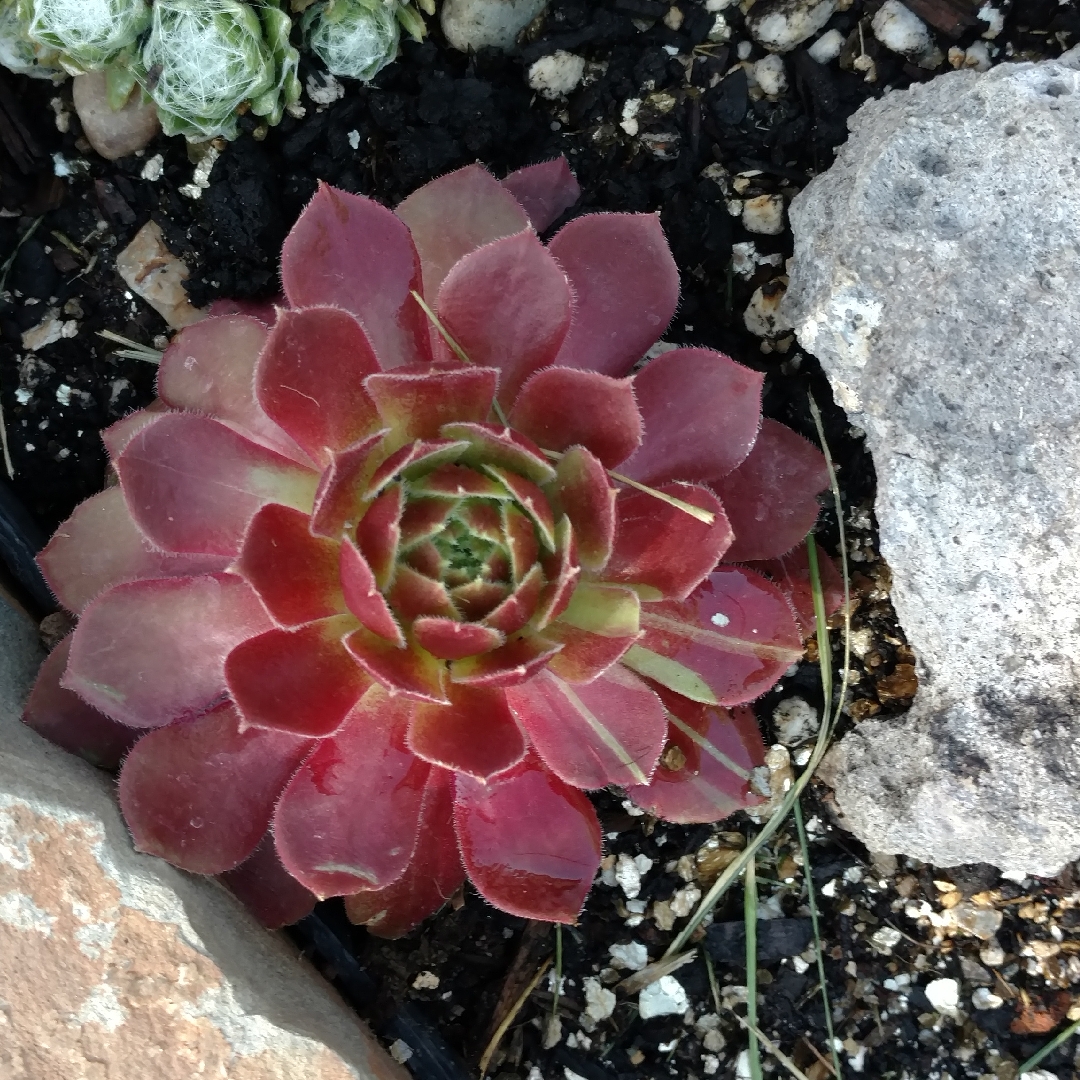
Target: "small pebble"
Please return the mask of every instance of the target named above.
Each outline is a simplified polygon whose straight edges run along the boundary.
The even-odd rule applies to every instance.
[[[434,973],[425,969],[417,975],[412,984],[414,989],[437,989],[440,984],[440,978]]]
[[[900,943],[903,937],[901,932],[891,927],[886,926],[878,929],[870,936],[870,943],[873,949],[880,954],[887,956],[892,954],[892,950]]]
[[[412,1048],[402,1040],[398,1039],[390,1045],[389,1050],[392,1057],[400,1064],[404,1064],[412,1057],[414,1052]]]
[[[814,735],[817,731],[819,726],[817,710],[801,697],[793,697],[781,701],[773,711],[773,718],[779,742],[790,747],[802,742]]]
[[[756,41],[771,51],[788,52],[821,30],[837,9],[837,0],[766,0],[757,4],[751,9],[746,18],[748,29]]]
[[[689,916],[693,911],[701,898],[701,890],[695,885],[688,885],[675,893],[671,900],[671,910],[673,915],[678,918]]]
[[[836,59],[840,54],[844,41],[844,35],[837,29],[828,30],[810,46],[807,51],[811,58],[820,64],[825,65]]]
[[[784,231],[784,198],[778,194],[765,194],[746,200],[743,204],[741,213],[743,226],[750,232],[765,235],[778,235]]]
[[[643,1020],[666,1015],[680,1015],[686,1012],[689,1007],[689,1003],[685,988],[672,976],[667,974],[641,991],[639,995],[639,1015]]]
[[[995,994],[985,987],[980,987],[973,991],[971,998],[973,1007],[977,1010],[983,1011],[996,1009],[1001,1007],[1004,1003],[1002,998]]]
[[[887,0],[872,18],[873,35],[888,49],[926,67],[935,67],[940,61],[940,54],[935,48],[933,39],[926,24],[899,0]]]

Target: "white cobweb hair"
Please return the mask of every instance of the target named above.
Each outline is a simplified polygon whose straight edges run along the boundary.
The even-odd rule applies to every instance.
[[[260,36],[256,37],[238,20],[236,0],[155,0],[151,34],[142,56],[152,97],[159,106],[211,137],[222,123],[246,100],[263,92],[273,85],[273,62]],[[223,35],[221,16],[235,19]]]
[[[91,64],[104,64],[109,57],[133,42],[149,22],[149,8],[145,0],[32,0],[31,9],[32,14],[27,30],[29,36],[60,48],[74,59]]]
[[[323,62],[332,75],[367,81],[393,60],[396,55],[400,32],[396,12],[396,0],[331,0],[313,11],[313,18],[307,22],[309,47]]]

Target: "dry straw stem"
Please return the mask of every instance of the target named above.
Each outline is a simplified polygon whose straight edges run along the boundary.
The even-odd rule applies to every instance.
[[[744,919],[746,942],[747,1023],[749,1031],[748,1054],[751,1080],[762,1080],[762,1067],[757,1029],[757,910],[758,898],[756,878],[756,861],[752,856],[746,867],[744,881]]]
[[[502,1039],[529,997],[539,984],[552,962],[550,955],[540,966],[537,972],[524,989],[494,1033],[480,1060],[479,1067],[479,1074],[482,1078],[486,1073],[492,1058]]]
[[[793,784],[781,804],[758,834],[725,870],[700,903],[696,911],[666,951],[665,957],[681,951],[707,915],[745,869],[758,850],[770,839],[790,813],[813,775],[828,747],[838,710],[834,710],[831,649],[818,567],[816,548],[812,534],[807,538],[808,561],[814,596],[816,631],[823,687],[824,710],[816,744],[806,768]],[[842,679],[839,702],[846,700],[850,676],[850,585],[843,511],[835,470],[826,441],[818,407],[811,396],[810,407],[825,458],[837,515],[844,588],[843,658]]]

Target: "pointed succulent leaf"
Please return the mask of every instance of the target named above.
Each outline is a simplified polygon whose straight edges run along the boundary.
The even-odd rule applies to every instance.
[[[635,376],[634,384],[644,425],[643,443],[620,471],[644,483],[654,485],[673,480],[712,481],[729,473],[747,457],[759,430],[763,375],[739,364],[720,352],[697,348],[682,348],[669,351],[651,361]]]
[[[454,618],[457,614],[448,590],[442,581],[430,577],[404,564],[398,564],[393,580],[387,591],[387,599],[392,608],[401,619],[408,621],[424,616],[437,616]]]
[[[627,488],[618,493],[615,508],[617,522],[614,549],[602,575],[609,581],[644,584],[656,588],[665,598],[682,599],[689,595],[717,564],[732,543],[732,531],[720,500],[708,488],[677,482],[662,485],[656,490],[713,513],[713,524],[707,524],[648,493]]]
[[[399,479],[412,479],[422,477],[441,464],[456,461],[468,447],[468,443],[463,440],[436,439],[427,441],[417,440],[397,449],[380,463],[363,492],[364,499],[372,499],[389,484]]]
[[[196,577],[139,581],[118,585],[91,602],[84,611],[72,643],[69,664],[61,684],[115,720],[139,728],[153,728],[201,714],[226,697],[225,660],[236,644],[272,629],[272,623],[253,589],[237,575],[223,574]]]
[[[740,567],[725,567],[711,574],[685,602],[665,601],[644,605],[640,622],[645,633],[640,646],[634,646],[622,661],[642,674],[702,703],[730,706],[752,700],[769,690],[790,666],[803,656],[801,636],[789,603],[777,587],[757,573]],[[686,686],[687,672],[695,678],[694,686]],[[649,655],[637,660],[638,650]]]
[[[451,589],[451,598],[464,619],[471,620],[481,620],[497,608],[510,595],[511,587],[502,581],[486,581],[479,578],[468,583]]]
[[[79,695],[61,686],[61,680],[67,667],[72,638],[69,633],[48,655],[40,668],[23,712],[22,721],[49,741],[101,768],[115,770],[140,735],[137,731],[112,719],[85,702]]]
[[[408,867],[398,880],[381,889],[366,890],[346,896],[344,900],[347,916],[355,923],[365,925],[369,933],[381,938],[397,938],[410,931],[425,918],[439,910],[463,884],[465,873],[462,866],[453,825],[453,774],[446,769],[432,768],[424,793],[416,847]]]
[[[368,674],[394,695],[401,694],[412,698],[444,704],[448,703],[445,685],[446,665],[421,648],[400,648],[384,638],[362,628],[355,631],[344,640],[347,649]]]
[[[765,419],[753,448],[744,462],[715,485],[723,500],[736,537],[724,557],[729,561],[761,560],[775,558],[791,550],[812,528],[817,519],[819,508],[816,495],[828,486],[829,480],[824,455],[800,435],[776,421]]]
[[[618,664],[586,685],[571,685],[549,670],[541,672],[528,683],[506,688],[505,694],[511,710],[529,736],[529,740],[546,765],[565,782],[579,788],[596,789],[610,784],[629,785],[649,782],[667,738],[667,717],[659,698],[643,681]]]
[[[235,428],[247,438],[310,467],[311,461],[294,439],[265,412],[255,395],[255,374],[257,362],[267,342],[267,327],[257,319],[239,314],[208,318],[183,329],[175,336],[164,353],[158,371],[157,388],[160,399],[169,407],[200,413],[217,419]]]
[[[417,643],[435,657],[445,660],[457,660],[488,651],[501,645],[505,640],[505,635],[498,630],[478,623],[463,623],[453,618],[434,616],[423,616],[413,621],[412,632]]]
[[[406,641],[397,619],[379,590],[376,577],[369,563],[353,540],[347,536],[340,546],[339,574],[344,601],[348,608],[368,630],[392,643],[399,648],[405,648]]]
[[[110,461],[114,465],[127,445],[138,432],[171,413],[160,399],[156,399],[145,408],[129,414],[101,431],[101,437],[109,456]]]
[[[587,448],[576,446],[564,453],[558,463],[556,481],[546,489],[553,512],[568,517],[577,545],[577,555],[582,567],[597,572],[603,569],[610,559],[615,541],[616,527],[616,492],[602,463]]]
[[[580,197],[580,188],[563,155],[553,160],[519,169],[509,174],[502,183],[514,196],[526,211],[534,229],[540,233],[546,231],[554,221],[577,202]]]
[[[377,587],[384,590],[393,577],[400,544],[400,523],[405,503],[405,492],[401,483],[391,483],[366,509],[355,530],[356,546],[367,562],[374,576]]]
[[[482,620],[484,625],[498,630],[503,634],[509,636],[524,627],[534,615],[545,585],[543,569],[539,563],[534,563],[510,594]]]
[[[526,754],[526,741],[507,703],[505,693],[498,689],[454,685],[449,690],[450,704],[446,705],[417,702],[413,710],[408,733],[408,746],[420,757],[434,764],[484,780],[517,764]]]
[[[679,296],[679,277],[657,214],[589,214],[575,219],[560,230],[550,242],[549,250],[566,272],[575,296],[573,324],[554,362],[560,366],[593,370],[609,376],[624,376],[664,332],[675,311]]]
[[[449,462],[439,466],[411,484],[411,490],[422,496],[465,498],[510,499],[511,494],[506,487],[496,479],[459,464]]]
[[[484,783],[463,775],[456,776],[455,825],[463,861],[473,884],[487,900],[503,910],[520,917],[567,923],[576,921],[599,866],[601,846],[600,826],[588,797],[547,771],[532,753],[518,766]]]
[[[406,549],[439,533],[461,504],[454,498],[432,497],[428,498],[412,497],[404,508],[400,521],[400,544],[402,549]]]
[[[496,544],[503,542],[503,521],[502,510],[507,509],[508,499],[497,502],[481,499],[470,499],[461,502],[454,516],[472,535]]]
[[[123,582],[152,578],[177,577],[225,571],[231,562],[228,555],[180,554],[158,550],[145,536],[132,518],[121,489],[113,486],[85,500],[59,528],[37,558],[52,593],[67,610],[78,613],[96,596]]]
[[[510,558],[511,572],[514,582],[520,582],[537,561],[540,551],[535,528],[531,518],[512,503],[504,503],[501,508],[501,535],[504,539]]]
[[[399,446],[416,439],[436,439],[442,426],[453,421],[480,422],[488,420],[498,383],[498,371],[492,367],[456,367],[443,370],[436,369],[378,373],[367,377],[365,386],[394,442]]]
[[[329,465],[335,455],[384,427],[364,386],[365,378],[381,369],[367,336],[353,314],[336,308],[312,307],[295,310],[283,310],[269,336],[255,373],[254,388],[262,409],[322,467]]]
[[[225,661],[225,674],[229,691],[246,724],[318,739],[335,732],[371,682],[341,641],[357,626],[352,616],[337,616],[311,623],[294,630],[274,629],[236,645]]]
[[[452,268],[439,289],[437,311],[443,326],[474,364],[486,365],[500,370],[500,402],[508,408],[525,379],[553,361],[570,327],[572,299],[565,273],[532,231],[526,230],[492,242],[465,256]]]
[[[560,645],[537,634],[513,638],[504,645],[484,654],[463,659],[450,663],[450,677],[453,683],[476,687],[506,687],[527,681],[539,670],[561,649]]]
[[[282,864],[274,846],[272,831],[268,830],[253,853],[237,867],[221,875],[220,879],[253,914],[264,927],[274,930],[296,922],[311,912],[318,899],[289,873]]]
[[[217,874],[233,869],[252,854],[268,828],[277,799],[313,744],[310,740],[275,731],[245,727],[233,705],[227,702],[201,717],[169,725],[145,734],[125,760],[119,779],[119,799],[137,850],[162,857],[192,873]]]
[[[359,519],[363,511],[363,494],[377,466],[385,456],[383,444],[386,433],[384,429],[361,440],[335,455],[329,467],[324,471],[315,494],[310,527],[312,534],[339,540],[344,530]]]
[[[274,817],[274,836],[280,858],[291,874],[319,897],[353,893],[360,887],[383,887],[402,877],[416,845],[423,791],[431,766],[411,753],[404,741],[414,702],[392,697],[379,686],[371,686],[338,733],[323,740],[285,788]]]
[[[763,800],[750,790],[750,772],[764,763],[765,751],[756,719],[749,708],[742,706],[730,710],[691,702],[661,687],[655,689],[668,711],[669,727],[667,744],[651,784],[626,787],[628,796],[639,806],[663,820],[684,824],[716,821]]]
[[[539,599],[531,624],[534,630],[542,630],[551,622],[560,616],[569,604],[579,579],[581,570],[577,557],[575,536],[567,517],[562,516],[555,527],[556,552],[543,560],[547,584]]]
[[[594,634],[616,638],[638,635],[640,628],[641,602],[637,593],[628,588],[602,583],[582,582],[575,590],[568,605],[557,621]]]
[[[420,261],[408,230],[394,213],[370,199],[322,184],[286,238],[282,254],[282,281],[290,305],[299,308],[318,305],[336,306],[357,316],[384,370],[430,358],[428,321],[410,294],[421,287]]]
[[[539,485],[547,484],[555,477],[555,470],[546,460],[542,451],[533,441],[508,428],[486,424],[454,422],[444,425],[440,433],[444,439],[464,439],[470,444],[458,460],[463,464],[478,468],[485,464],[495,465],[521,475]]]
[[[261,508],[252,520],[233,570],[251,584],[273,618],[282,626],[294,626],[343,613],[345,608],[339,571],[339,543],[310,534],[308,515],[282,505],[271,503]]]
[[[642,633],[621,637],[610,637],[583,630],[564,622],[557,620],[545,628],[545,636],[562,645],[562,650],[549,661],[548,669],[560,678],[572,684],[590,683],[617,663],[640,637]]]
[[[415,191],[398,205],[396,213],[408,227],[423,267],[423,295],[432,300],[437,297],[442,283],[455,264],[469,253],[493,241],[529,228],[529,220],[521,205],[489,172],[479,165],[471,165],[438,178]]]
[[[500,482],[522,508],[532,519],[537,529],[541,543],[551,552],[556,549],[554,517],[549,503],[542,490],[532,481],[509,470],[492,465],[485,465],[484,469],[487,474]]]
[[[318,481],[318,474],[250,441],[213,419],[189,413],[169,414],[137,433],[127,444],[116,465],[132,517],[152,542],[169,551],[229,555],[237,553],[250,520],[263,505],[272,502],[310,513]]]
[[[610,377],[596,372],[564,367],[546,367],[535,374],[525,383],[513,404],[509,419],[511,425],[547,450],[559,452],[577,445],[585,446],[608,468],[614,468],[631,455],[641,443],[643,430],[642,417],[635,400],[634,385],[631,379]]]

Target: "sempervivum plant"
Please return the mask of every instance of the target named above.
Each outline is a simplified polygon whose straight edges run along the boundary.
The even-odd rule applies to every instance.
[[[60,602],[81,616],[75,633],[47,662],[27,709],[27,721],[66,746],[106,764],[128,751],[120,776],[120,801],[138,847],[200,874],[226,873],[270,922],[297,915],[314,896],[345,895],[350,916],[383,934],[401,934],[451,896],[466,876],[494,906],[529,917],[571,922],[578,914],[601,859],[601,828],[585,791],[618,784],[645,810],[672,822],[714,821],[755,800],[747,782],[763,751],[747,702],[771,687],[803,650],[789,596],[746,562],[781,558],[811,529],[826,476],[821,454],[783,425],[760,418],[762,376],[709,349],[676,348],[627,374],[665,329],[678,303],[678,275],[655,214],[592,214],[573,219],[545,246],[536,236],[577,199],[577,185],[562,160],[522,170],[501,183],[474,165],[423,186],[393,212],[366,198],[322,186],[287,238],[281,262],[285,304],[269,313],[224,312],[180,332],[161,361],[158,402],[104,433],[118,483],[81,505],[44,550],[40,562]],[[799,575],[776,563],[772,574],[793,588]]]

